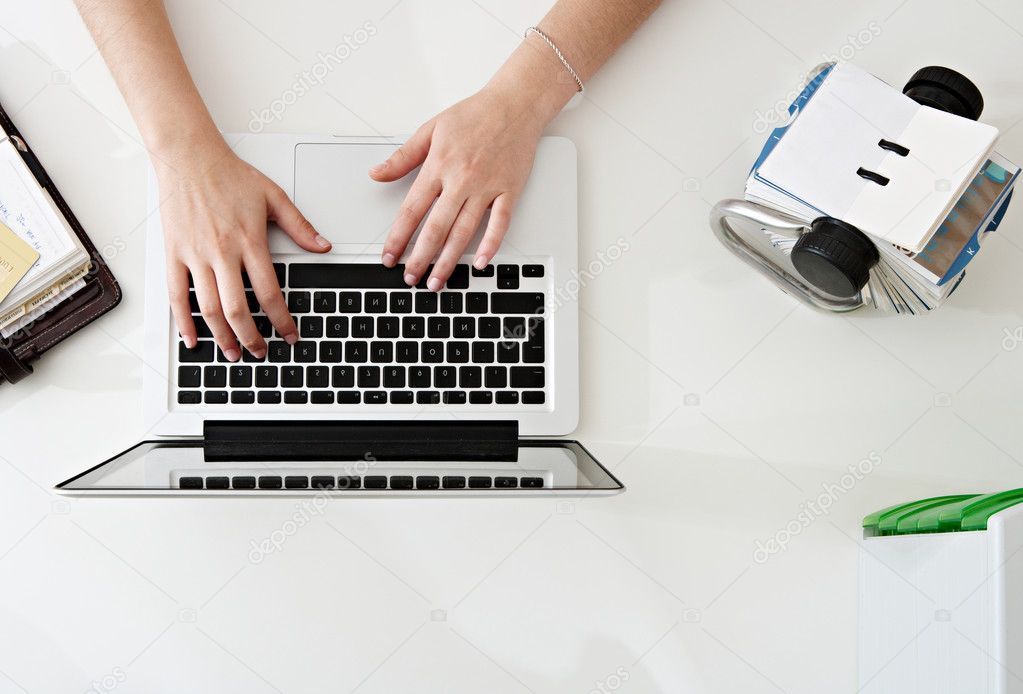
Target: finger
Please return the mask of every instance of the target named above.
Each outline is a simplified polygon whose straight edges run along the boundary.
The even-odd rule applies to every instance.
[[[384,182],[394,181],[401,178],[423,163],[429,151],[435,121],[431,120],[422,126],[385,161],[371,168],[369,172],[370,177],[377,181]]]
[[[440,196],[430,212],[416,241],[411,255],[406,263],[404,280],[410,286],[415,285],[427,270],[429,265],[445,242],[453,224],[465,201],[465,196],[447,193]]]
[[[274,185],[272,190],[267,194],[268,210],[268,217],[276,221],[283,231],[303,249],[311,252],[322,253],[331,250],[331,243],[317,232],[313,226],[296,207],[281,188]]]
[[[477,250],[473,264],[478,269],[483,269],[494,257],[510,225],[512,211],[515,203],[515,198],[508,193],[504,193],[496,198],[493,203],[487,228]]]
[[[197,332],[191,314],[189,298],[189,275],[187,267],[175,260],[168,262],[167,277],[170,306],[177,330],[184,342],[186,348],[191,349],[197,345]]]
[[[192,275],[200,311],[212,333],[215,341],[229,361],[237,361],[240,357],[240,351],[237,340],[224,315],[219,292],[217,286],[217,281],[212,268],[206,266],[200,268],[194,267],[190,268]]]
[[[457,216],[441,252],[431,273],[427,286],[434,291],[438,291],[445,285],[458,262],[475,233],[487,206],[483,198],[471,198],[466,202]]]
[[[441,191],[440,183],[424,172],[420,172],[404,200],[386,238],[382,255],[382,263],[387,267],[393,267],[404,252],[409,241]]]
[[[269,252],[265,248],[252,251],[244,261],[255,295],[262,309],[279,335],[290,344],[297,342],[298,336],[297,327],[288,309],[276,277]]]
[[[221,266],[215,269],[217,285],[225,318],[240,342],[254,357],[261,358],[266,355],[266,344],[255,325],[245,294],[240,267]],[[225,355],[232,361],[236,361],[228,356],[225,349]]]

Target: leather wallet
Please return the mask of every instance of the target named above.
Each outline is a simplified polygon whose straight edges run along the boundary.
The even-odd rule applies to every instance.
[[[110,270],[42,166],[0,104],[0,125],[5,135],[11,139],[41,188],[45,189],[91,258],[91,266],[85,278],[85,286],[30,324],[7,338],[0,339],[0,382],[16,383],[32,373],[32,362],[79,330],[116,306],[121,301],[121,290]]]

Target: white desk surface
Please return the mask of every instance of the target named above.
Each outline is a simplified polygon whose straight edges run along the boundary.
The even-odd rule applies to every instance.
[[[0,99],[24,132],[122,283],[123,305],[42,360],[30,380],[0,392],[0,692],[130,691],[361,692],[817,692],[855,690],[858,526],[863,515],[891,503],[943,493],[1019,487],[1023,473],[1023,342],[1002,339],[1023,324],[1023,213],[1017,203],[948,306],[923,319],[820,315],[796,304],[721,248],[706,224],[712,202],[736,195],[764,136],[757,119],[792,92],[807,69],[840,54],[898,85],[923,64],[947,64],[969,74],[986,92],[985,120],[1003,129],[1000,151],[1023,162],[1023,10],[1015,0],[869,0],[859,3],[738,0],[669,0],[589,86],[584,101],[550,127],[579,145],[581,266],[621,237],[631,248],[581,292],[582,420],[576,435],[628,484],[627,494],[601,501],[338,501],[292,534],[279,552],[251,562],[251,545],[288,526],[296,500],[63,500],[50,491],[54,484],[141,438],[145,160],[135,128],[96,49],[68,0],[2,1],[0,5]],[[312,1],[292,3],[170,0],[172,17],[187,60],[219,126],[235,132],[352,31],[369,21],[377,33],[266,130],[364,135],[405,132],[482,84],[550,2]],[[754,550],[793,521],[799,528],[785,549],[758,563]],[[831,487],[872,451],[882,462],[848,490]],[[836,497],[827,514],[799,516],[827,486]]]

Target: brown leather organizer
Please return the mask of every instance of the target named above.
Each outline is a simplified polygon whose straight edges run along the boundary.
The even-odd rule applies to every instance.
[[[120,287],[101,256],[70,209],[41,164],[2,107],[0,105],[0,126],[19,151],[40,186],[46,190],[92,259],[92,265],[86,277],[86,286],[29,325],[8,338],[0,339],[0,382],[16,383],[32,373],[32,363],[52,348],[117,305],[122,298]]]

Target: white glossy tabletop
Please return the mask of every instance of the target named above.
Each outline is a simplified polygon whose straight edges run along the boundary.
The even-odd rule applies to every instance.
[[[550,132],[570,136],[579,147],[580,266],[623,238],[631,249],[580,290],[582,417],[577,436],[629,486],[618,498],[583,500],[337,501],[298,528],[289,522],[301,509],[291,500],[66,500],[51,493],[53,484],[133,444],[145,434],[141,418],[145,158],[130,116],[69,0],[1,0],[0,10],[0,100],[27,137],[123,285],[123,305],[42,360],[31,379],[0,393],[0,692],[163,691],[256,692],[817,692],[855,690],[858,528],[862,515],[891,503],[940,493],[1005,489],[1023,484],[1023,341],[1004,338],[1023,326],[1023,213],[1017,204],[946,308],[922,319],[823,315],[800,306],[726,252],[708,229],[707,214],[716,200],[738,195],[771,113],[814,65],[837,54],[899,84],[923,64],[947,64],[969,74],[986,92],[985,120],[1003,129],[1000,151],[1023,162],[1023,10],[1015,0],[868,0],[858,3],[739,0],[669,0],[588,87],[585,100],[555,121]],[[267,127],[266,132],[403,133],[482,84],[550,2],[309,0],[302,2],[169,0],[182,49],[219,126],[237,132],[360,26],[375,33]],[[252,545],[294,529],[272,555],[253,556]],[[785,528],[792,531],[784,550],[756,551]],[[851,479],[847,470],[873,455],[867,474]],[[823,493],[831,499],[826,513],[805,510]]]

